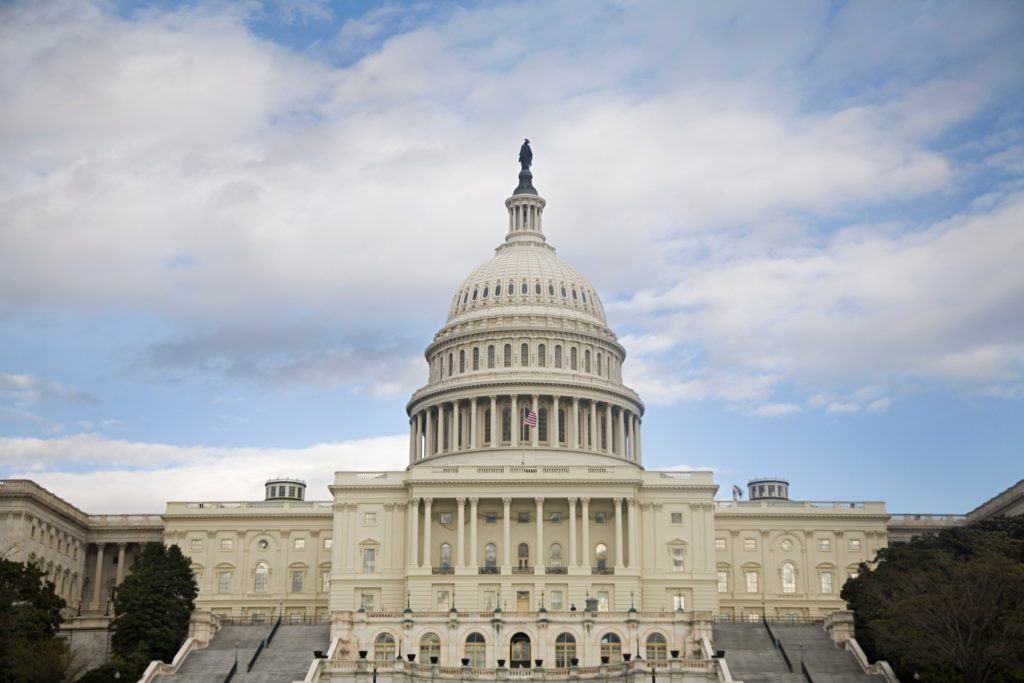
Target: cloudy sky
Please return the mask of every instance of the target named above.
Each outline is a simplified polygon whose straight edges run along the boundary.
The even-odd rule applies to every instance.
[[[406,399],[427,378],[423,353],[462,278],[491,255],[507,225],[503,202],[515,186],[521,138],[533,141],[535,183],[548,201],[545,230],[561,256],[593,281],[627,350],[626,379],[646,401],[644,456],[647,467],[713,467],[723,490],[764,473],[789,477],[795,498],[886,501],[893,512],[965,512],[1024,476],[1024,43],[1024,4],[1017,2],[576,2],[382,3],[307,0],[157,3],[28,0],[0,8],[0,477],[31,477],[88,512],[161,512],[165,500],[258,498],[269,475],[302,476],[320,499],[334,470],[405,467]]]

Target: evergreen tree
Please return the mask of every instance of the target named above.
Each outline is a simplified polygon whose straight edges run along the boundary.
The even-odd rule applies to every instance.
[[[54,583],[45,580],[42,570],[33,564],[0,560],[0,683],[56,683],[61,681],[69,662],[65,641],[56,637],[62,620],[61,613],[66,601],[56,595]]]

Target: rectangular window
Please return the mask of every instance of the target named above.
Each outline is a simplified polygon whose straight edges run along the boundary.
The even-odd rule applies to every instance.
[[[550,524],[560,524],[562,520],[562,516],[560,512],[550,512]]]
[[[371,526],[376,525],[377,521],[377,516],[376,512],[365,512],[364,515],[364,526]]]
[[[671,552],[672,568],[673,571],[683,571],[684,567],[684,552],[683,548],[672,548]]]
[[[606,513],[602,512],[596,512],[594,518],[596,524],[605,524],[607,520]]]
[[[821,593],[826,594],[831,594],[833,591],[833,576],[831,572],[822,572],[820,575],[820,583]]]
[[[305,549],[306,539],[304,538],[295,538],[294,541],[294,549],[301,550]]]
[[[333,538],[325,538],[323,541],[323,545],[324,549],[329,550],[333,548]]]
[[[855,551],[861,550],[861,541],[858,539],[849,539],[849,549]]]
[[[375,595],[371,592],[362,592],[360,595],[360,607],[365,611],[373,611],[375,607]]]
[[[436,594],[436,607],[437,611],[445,612],[450,609],[450,592],[447,590],[438,590]]]
[[[230,591],[231,573],[230,571],[220,571],[218,574],[218,593],[226,593]]]
[[[726,538],[715,538],[715,546],[716,550],[726,550]]]
[[[679,525],[683,523],[683,512],[672,512],[670,517],[671,523],[675,525]]]
[[[485,512],[484,514],[485,524],[496,524],[497,516],[497,512]]]
[[[523,524],[528,524],[530,517],[529,512],[517,512],[516,515],[518,523]]]
[[[674,594],[673,597],[673,610],[678,611],[685,610],[685,597],[680,594]]]
[[[563,594],[562,590],[552,590],[550,594],[550,603],[552,611],[561,611],[564,609]]]
[[[220,545],[221,551],[231,551],[233,548],[233,539],[222,539]]]
[[[746,587],[746,592],[751,593],[756,593],[759,591],[758,584],[758,573],[755,571],[745,571]]]
[[[197,551],[202,550],[202,539],[191,539],[190,544],[190,549],[193,551]]]
[[[598,602],[598,611],[608,611],[609,607],[609,591],[597,591],[596,595]]]
[[[439,515],[439,523],[443,525],[452,525],[452,512],[440,512]]]
[[[362,552],[363,564],[363,572],[371,573],[375,571],[376,549],[374,548],[364,548]]]
[[[744,550],[756,550],[757,545],[756,543],[756,539],[752,538],[745,538],[744,541]]]
[[[291,589],[293,593],[301,593],[303,589],[304,577],[304,572],[301,570],[293,570],[291,574]]]
[[[819,551],[830,551],[831,547],[831,543],[830,539],[824,538],[820,538],[818,541],[818,547]]]
[[[330,591],[330,570],[323,570],[321,573],[321,580],[322,592],[326,593]]]
[[[717,571],[717,589],[719,593],[728,593],[728,571]]]

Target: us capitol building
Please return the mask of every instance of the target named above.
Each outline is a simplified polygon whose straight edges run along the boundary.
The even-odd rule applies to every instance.
[[[965,522],[965,515],[910,515],[891,519],[882,502],[812,502],[791,500],[786,480],[767,478],[749,482],[747,500],[714,500],[718,487],[709,471],[654,471],[643,468],[643,400],[621,380],[626,352],[607,322],[600,297],[588,280],[559,258],[545,236],[544,201],[532,184],[531,153],[525,144],[518,187],[506,201],[505,237],[492,258],[470,274],[454,292],[446,321],[427,348],[428,380],[409,400],[408,467],[403,471],[337,471],[328,501],[307,500],[304,482],[278,478],[266,482],[264,500],[244,502],[168,502],[165,515],[88,515],[29,481],[0,483],[0,535],[17,559],[33,559],[45,567],[74,614],[68,629],[104,628],[111,597],[143,541],[178,544],[190,558],[200,588],[196,618],[212,632],[221,623],[283,619],[330,622],[329,668],[335,680],[350,680],[360,661],[386,662],[412,654],[443,667],[534,667],[592,667],[630,657],[656,661],[676,659],[697,678],[711,678],[712,625],[720,620],[821,619],[846,607],[838,594],[844,581],[893,538]],[[1020,484],[1002,495],[1021,507]]]

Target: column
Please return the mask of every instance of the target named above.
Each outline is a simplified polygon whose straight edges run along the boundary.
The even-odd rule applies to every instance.
[[[477,528],[478,504],[478,498],[474,497],[470,499],[470,558],[469,565],[472,569],[478,566]]]
[[[409,455],[410,464],[415,463],[416,459],[415,449],[416,437],[416,417],[414,414],[410,419],[410,432]]]
[[[531,446],[535,448],[538,446],[539,428],[539,422],[537,427],[532,427],[530,431],[531,439]],[[534,394],[532,397],[532,412],[537,415],[539,420],[539,414],[538,395]]]
[[[417,461],[423,458],[423,454],[422,435],[424,427],[423,420],[423,415],[422,411],[418,411],[415,416],[415,429],[414,452],[414,457]]]
[[[412,567],[419,567],[419,551],[418,547],[419,525],[419,505],[420,499],[414,497],[410,499],[408,507],[408,518],[410,533],[410,558],[408,564]],[[336,538],[335,545],[338,542]]]
[[[624,409],[620,408],[618,411],[617,420],[617,430],[616,447],[618,455],[624,458],[628,458],[625,447],[625,422]]]
[[[623,569],[624,561],[622,523],[622,505],[623,499],[620,497],[613,499],[615,510],[615,540],[616,544],[615,563],[616,568]]]
[[[560,440],[559,436],[560,432],[559,403],[559,396],[552,396],[552,409],[549,430],[549,445],[554,448],[560,448]]]
[[[518,447],[519,433],[520,433],[522,421],[520,416],[518,416],[518,409],[517,396],[513,394],[511,397],[510,430],[511,447]]]
[[[126,543],[119,543],[118,558],[118,563],[116,575],[116,585],[120,586],[124,578],[124,572],[126,549]]]
[[[424,504],[424,531],[423,565],[429,568],[432,568],[432,553],[431,534],[432,520],[431,518],[432,498],[423,498]]]
[[[612,414],[612,406],[609,402],[606,406],[604,417],[605,425],[605,451],[610,454],[612,454],[614,450],[613,445],[614,441]]]
[[[641,438],[642,424],[641,420],[639,416],[637,416],[637,421],[635,434],[636,446],[636,459],[638,463],[641,458]]]
[[[103,562],[105,543],[96,543],[97,553],[94,578],[93,593],[93,600],[94,608],[97,609],[101,608],[100,601],[101,596],[102,576]]]
[[[465,566],[465,527],[464,522],[466,497],[460,497],[456,499],[457,505],[457,513],[458,517],[457,522],[456,551],[456,567],[461,567]]]
[[[628,521],[629,525],[628,530],[629,534],[628,543],[628,565],[631,569],[638,566],[637,545],[639,530],[637,523],[636,510],[636,505],[637,501],[635,497],[627,498],[628,510]]]
[[[576,507],[577,499],[573,497],[567,498],[569,509],[569,567],[577,567],[577,555],[576,528],[577,524],[576,517]]]
[[[477,398],[475,397],[470,400],[470,432],[469,447],[475,450],[478,446],[478,428],[477,424],[478,418],[478,413]]]
[[[510,511],[511,497],[502,497],[503,509],[503,544],[502,567],[506,566],[511,567],[510,540]]]
[[[599,444],[597,426],[598,418],[597,401],[591,400],[590,417],[590,450],[595,452],[599,451]]]
[[[425,435],[423,447],[424,457],[432,455],[435,442],[434,431],[434,422],[431,408],[426,408],[423,412],[425,424]]]
[[[589,498],[584,497],[580,499],[581,503],[582,523],[582,551],[583,559],[582,565],[585,569],[590,567],[590,549],[589,526]]]
[[[572,425],[569,446],[574,449],[580,449],[579,432],[579,401],[578,397],[573,397],[572,402]]]
[[[458,401],[452,401],[451,404],[452,417],[450,423],[451,428],[450,431],[449,452],[456,452],[459,450],[460,422],[460,407]]]
[[[498,431],[498,424],[497,403],[496,396],[492,395],[490,398],[490,414],[491,436],[489,447],[495,448],[500,440],[500,435]]]
[[[634,416],[630,412],[626,417],[627,440],[628,446],[628,452],[626,456],[629,459],[635,461],[635,447],[634,424]]]
[[[435,445],[435,453],[439,454],[443,452],[443,439],[444,431],[443,408],[443,404],[439,404],[436,408],[435,427],[436,444]]]
[[[535,574],[542,574],[545,572],[546,560],[546,555],[543,536],[543,511],[544,497],[535,497],[536,509],[536,533],[537,545],[535,567],[536,567]]]

